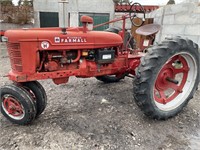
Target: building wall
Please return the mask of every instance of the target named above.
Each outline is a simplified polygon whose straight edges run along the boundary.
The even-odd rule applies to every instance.
[[[69,10],[71,15],[70,20],[70,26],[78,26],[79,22],[78,21],[79,16],[78,12],[97,13],[109,13],[110,15],[110,19],[113,19],[114,17],[114,4],[112,0],[80,0],[70,0],[69,6]]]
[[[58,0],[35,0],[33,1],[34,13],[34,27],[40,27],[40,25],[39,12],[59,12],[59,7]]]
[[[117,22],[116,22],[112,24],[110,25],[114,27],[122,28],[123,22],[124,21],[119,21]],[[126,29],[130,29],[132,27],[132,23],[131,23],[130,19],[126,19]],[[123,13],[115,13],[115,18],[123,18],[121,17],[125,14]]]
[[[70,26],[78,26],[79,24],[79,12],[85,12],[98,13],[109,13],[110,15],[110,19],[113,19],[114,17],[114,4],[112,0],[73,0],[69,0],[69,3],[67,7],[67,14],[70,13]],[[35,27],[39,27],[40,25],[39,16],[39,12],[58,12],[59,14],[59,26],[62,26],[63,24],[63,5],[60,3],[58,3],[58,0],[34,0],[34,11],[35,23]]]
[[[0,30],[6,30],[13,29],[26,28],[33,28],[33,24],[27,24],[23,25],[11,23],[2,23],[1,21],[0,26]]]
[[[165,39],[165,37],[178,36],[186,37],[192,40],[198,44],[200,47],[200,7],[198,3],[184,2],[186,3],[182,3],[175,5],[168,5],[158,9],[150,14],[149,17],[153,17],[154,18],[154,22],[159,24],[163,26],[162,27],[161,31],[157,34],[156,39],[157,43]]]

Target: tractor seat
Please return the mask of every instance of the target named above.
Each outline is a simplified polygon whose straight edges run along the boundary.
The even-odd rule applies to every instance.
[[[143,26],[142,26],[137,29],[136,32],[137,34],[145,36],[148,36],[156,33],[160,30],[161,26],[157,24],[148,24]]]

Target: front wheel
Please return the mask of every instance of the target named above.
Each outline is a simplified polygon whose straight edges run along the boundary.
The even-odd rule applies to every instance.
[[[194,43],[190,40],[177,37],[178,38],[169,39],[156,46],[149,49],[146,55],[141,59],[141,63],[137,70],[136,77],[134,81],[134,88],[133,95],[136,103],[146,115],[151,117],[151,118],[163,120],[174,116],[179,113],[188,102],[193,96],[198,86],[199,80],[199,65],[200,61],[199,58],[198,45]]]
[[[23,125],[29,124],[35,119],[36,113],[36,108],[34,102],[34,101],[29,93],[24,89],[23,88],[16,85],[6,85],[0,89],[0,108],[2,113],[7,119],[16,124]]]
[[[45,90],[41,84],[37,81],[29,81],[31,82],[18,83],[20,87],[21,86],[29,92],[32,97],[35,101],[36,106],[37,110],[36,117],[37,117],[45,110],[47,103],[47,96]]]

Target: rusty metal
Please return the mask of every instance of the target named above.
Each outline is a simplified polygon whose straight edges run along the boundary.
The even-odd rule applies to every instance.
[[[123,5],[117,4],[115,6],[115,12],[129,12],[131,7],[131,5],[127,4]],[[146,13],[152,12],[153,11],[159,8],[159,6],[154,5],[156,6],[144,5],[143,6],[143,7]],[[141,13],[141,10],[138,8],[136,8],[137,13]]]

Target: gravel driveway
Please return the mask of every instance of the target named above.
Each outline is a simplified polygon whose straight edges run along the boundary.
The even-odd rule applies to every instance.
[[[70,82],[64,85],[55,86],[51,80],[47,80],[39,82],[44,86],[47,93],[48,99],[48,104],[46,109],[42,115],[29,126],[21,126],[12,124],[0,114],[0,150],[10,150],[14,149],[19,150],[69,150],[134,150],[182,150],[198,150],[200,146],[200,91],[198,90],[195,96],[184,110],[177,116],[166,121],[160,121],[152,120],[143,115],[143,114],[132,100],[132,79],[127,78],[119,83],[109,84],[104,84],[98,81],[94,78],[86,79],[70,78]],[[10,69],[9,61],[7,55],[5,45],[2,44],[0,54],[0,86],[2,86],[9,83],[8,79],[3,77]]]

